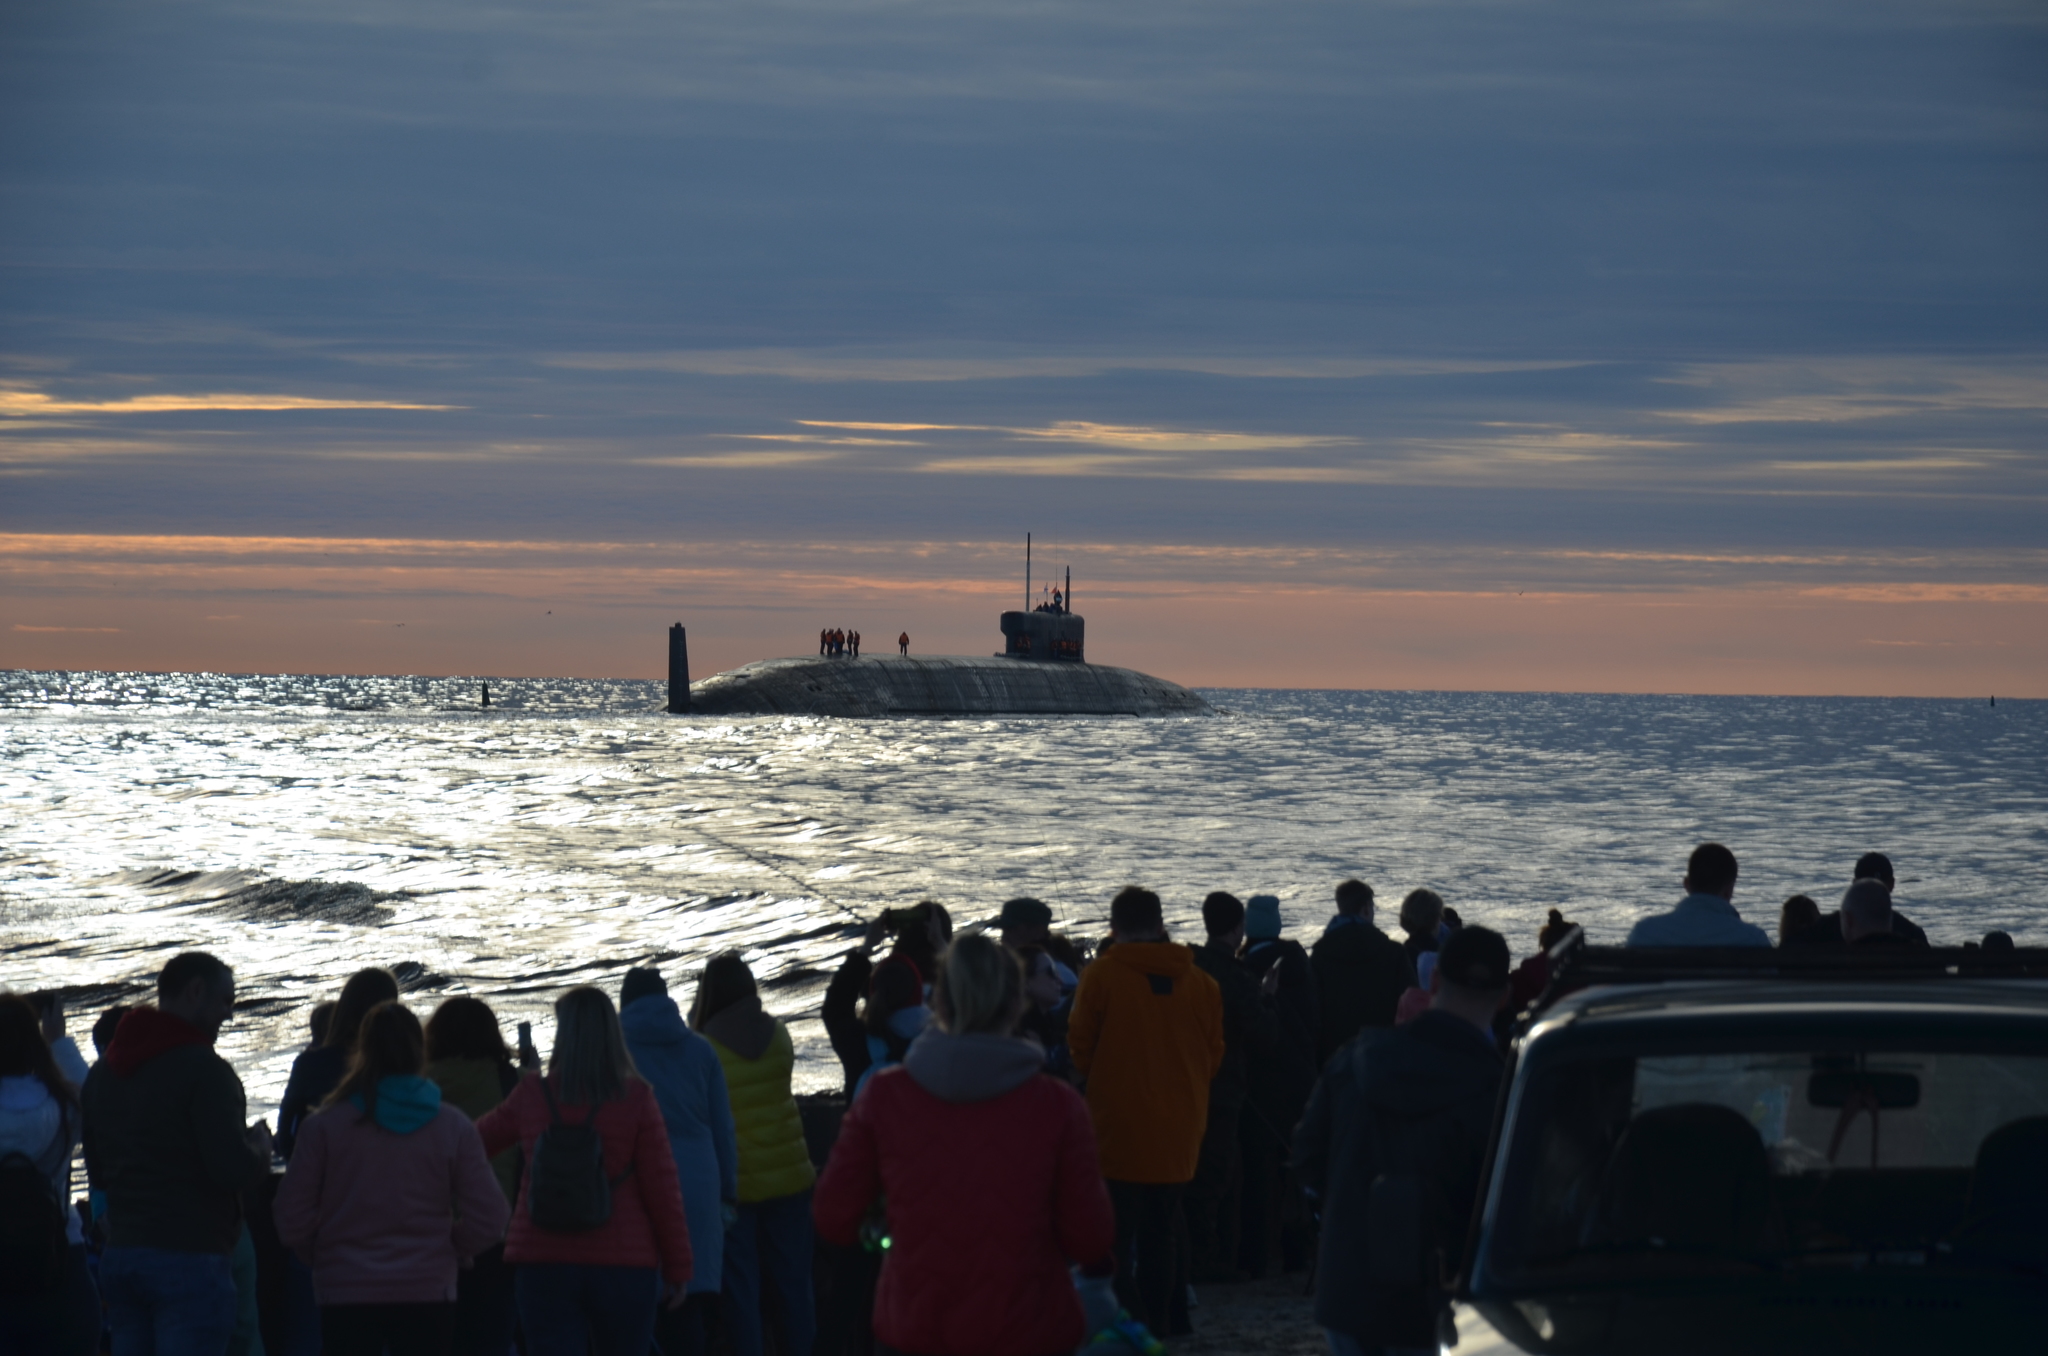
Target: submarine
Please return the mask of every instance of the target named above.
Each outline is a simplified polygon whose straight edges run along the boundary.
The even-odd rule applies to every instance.
[[[760,660],[693,683],[689,682],[685,631],[679,622],[670,628],[669,713],[727,715],[802,715],[850,718],[952,718],[994,716],[1190,716],[1217,713],[1200,695],[1172,682],[1129,669],[1086,662],[1085,621],[1071,610],[1071,572],[1065,590],[1053,593],[1054,602],[1033,609],[1003,612],[998,620],[1005,648],[993,656],[823,655]]]

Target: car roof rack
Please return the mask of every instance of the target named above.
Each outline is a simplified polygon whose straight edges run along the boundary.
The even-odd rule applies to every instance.
[[[1988,953],[1976,947],[1893,947],[1866,949],[1847,946],[1781,949],[1760,947],[1622,947],[1589,945],[1582,928],[1575,926],[1548,951],[1549,973],[1545,986],[1524,1011],[1525,1018],[1537,1016],[1567,994],[1595,985],[1694,982],[1706,980],[1799,981],[1894,979],[1952,980],[2048,978],[2048,948],[2030,947]]]

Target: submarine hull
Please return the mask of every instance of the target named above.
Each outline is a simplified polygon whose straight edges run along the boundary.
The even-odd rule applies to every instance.
[[[859,658],[789,658],[758,661],[690,685],[690,710],[697,715],[806,715],[850,718],[1101,715],[1166,716],[1214,714],[1214,708],[1200,696],[1176,684],[1131,670],[1102,665],[995,658],[874,656]]]

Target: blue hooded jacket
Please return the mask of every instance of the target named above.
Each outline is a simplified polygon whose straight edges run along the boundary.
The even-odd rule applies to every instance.
[[[421,1076],[393,1075],[379,1079],[374,1119],[380,1127],[398,1134],[410,1134],[437,1119],[442,1099],[439,1086]],[[349,1099],[358,1110],[365,1108],[365,1098],[358,1093]]]
[[[889,1016],[887,1024],[902,1048],[906,1049],[924,1030],[932,1012],[924,1003],[913,1007],[901,1009]],[[870,1035],[866,1038],[870,1064],[857,1081],[852,1096],[857,1098],[876,1072],[899,1062],[889,1042],[879,1037]]]
[[[623,1034],[636,1067],[653,1089],[666,1126],[685,1205],[693,1257],[693,1271],[687,1288],[690,1293],[717,1293],[723,1288],[724,1203],[737,1201],[738,1165],[734,1126],[722,1066],[709,1041],[687,1027],[675,1002],[666,994],[638,997],[621,1011]]]

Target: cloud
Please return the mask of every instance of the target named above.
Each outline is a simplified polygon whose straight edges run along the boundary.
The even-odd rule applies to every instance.
[[[25,417],[58,414],[131,414],[203,411],[275,411],[360,409],[369,410],[443,411],[463,408],[451,405],[248,394],[155,395],[109,400],[60,400],[39,392],[0,388],[0,416]]]
[[[1658,418],[1696,425],[1724,425],[1757,423],[1844,424],[1922,416],[1970,413],[2048,413],[2048,356],[2006,355],[1968,360],[1939,355],[1908,358],[1893,356],[1819,358],[1788,354],[1777,361],[1686,365],[1660,381],[1699,390],[1705,403],[1695,408],[1654,410]]]
[[[550,354],[538,359],[545,366],[599,372],[664,372],[733,377],[770,376],[811,383],[939,383],[1090,378],[1118,373],[1175,372],[1248,379],[1330,381],[1565,370],[1587,364],[1579,359],[1480,359],[1449,356],[1219,355],[1161,350],[1136,353],[1071,353],[991,352],[971,358],[930,353],[866,353],[813,348]],[[911,429],[946,425],[850,424],[837,426]]]
[[[798,419],[799,424],[817,428],[907,431],[996,433],[1013,439],[1126,447],[1157,453],[1233,453],[1348,445],[1356,440],[1338,436],[1163,428],[1067,420],[1036,426],[919,423],[873,423]],[[996,455],[971,462],[963,460],[921,463],[922,470],[950,470],[965,467],[985,472],[996,466],[1022,468],[1022,473],[1035,474],[1046,460]],[[810,439],[802,435],[729,435],[771,440],[830,442],[837,445],[920,446],[915,442],[864,438]],[[1095,459],[1087,464],[1169,464],[1156,457],[1149,458]]]
[[[750,537],[585,540],[0,533],[0,571],[20,586],[66,579],[161,588],[167,579],[212,580],[222,599],[263,590],[289,577],[349,592],[402,597],[429,594],[453,580],[525,581],[517,590],[553,588],[616,600],[703,593],[700,581],[716,575],[728,592],[749,578],[782,589],[839,588],[856,579],[861,590],[935,587],[1005,591],[1022,546],[1010,540],[903,537],[894,539]],[[1072,567],[1093,593],[1230,587],[1565,592],[1729,586],[1790,588],[1886,601],[1932,601],[1984,597],[2015,601],[2048,599],[2048,549],[1913,549],[1897,544],[1789,550],[1588,549],[1574,546],[1535,547],[1504,542],[1214,544],[1041,537],[1040,552]],[[247,615],[230,603],[210,613]]]
[[[966,458],[937,458],[919,463],[914,469],[925,473],[957,475],[1041,477],[1172,475],[1179,470],[1177,462],[1161,457],[1099,453],[1095,454],[1049,454],[1034,456],[985,455]]]
[[[1178,430],[1141,426],[1114,425],[1075,420],[1038,428],[1015,428],[1006,430],[1021,437],[1060,442],[1094,443],[1169,452],[1241,452],[1339,445],[1353,441],[1345,438],[1309,435],[1242,433],[1207,430]]]
[[[798,420],[793,421],[803,426],[837,429],[887,431],[945,431],[983,427],[970,425],[911,423],[842,422],[817,420]]]
[[[1994,692],[2039,695],[2048,657],[2048,552],[1847,553],[1637,552],[1590,560],[1582,553],[1483,546],[1148,545],[1106,538],[1039,544],[1048,565],[1073,565],[1094,657],[1197,684],[1904,693]],[[92,537],[67,540],[0,536],[9,603],[78,621],[62,626],[15,625],[6,661],[21,668],[118,667],[231,671],[656,675],[669,622],[684,620],[699,673],[805,648],[822,618],[889,636],[908,628],[924,654],[993,649],[995,612],[1017,600],[1019,542],[941,539],[854,543],[782,535],[738,542],[660,539],[603,542],[398,539]],[[248,626],[185,625],[227,601]],[[1217,617],[1229,617],[1235,644],[1214,645]]]
[[[825,451],[760,450],[717,454],[664,456],[637,458],[634,464],[658,467],[725,469],[765,469],[816,464],[835,460],[837,454]]]
[[[896,447],[919,446],[924,444],[909,440],[856,437],[831,438],[800,434],[727,434],[721,436],[761,441],[771,441],[832,446],[876,447]]]
[[[2040,62],[2048,15],[2025,0],[1535,5],[1494,0],[1126,0],[772,0],[764,5],[532,0],[199,0],[110,22],[99,0],[14,6],[0,60],[8,112],[36,137],[7,184],[7,324],[0,328],[0,526],[129,543],[0,553],[8,588],[52,589],[48,621],[99,622],[62,608],[63,588],[120,590],[142,574],[220,651],[291,621],[281,596],[403,595],[405,604],[334,603],[336,618],[414,613],[415,597],[529,598],[559,583],[618,613],[675,595],[796,608],[857,576],[961,595],[1010,569],[995,539],[1028,530],[1077,543],[1075,565],[1158,599],[1189,582],[1275,596],[1293,588],[1529,595],[1601,589],[2040,584],[2040,524],[2048,506],[2048,267]],[[1336,555],[1170,555],[1188,543],[1340,549]],[[336,539],[256,549],[227,542],[315,525]]]

